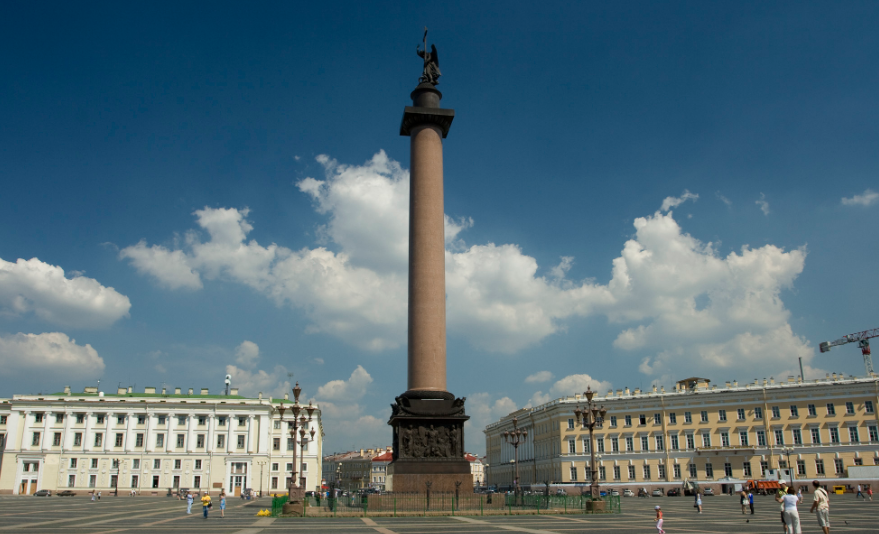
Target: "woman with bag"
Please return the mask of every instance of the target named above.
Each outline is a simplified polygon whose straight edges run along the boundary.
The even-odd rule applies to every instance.
[[[702,496],[701,491],[697,491],[695,495],[695,503],[694,507],[698,508],[698,513],[701,514],[702,512]]]
[[[782,497],[776,496],[776,500],[782,504],[784,509],[784,519],[787,534],[802,534],[797,506],[799,500],[796,495],[793,487],[789,487],[786,494]]]
[[[203,496],[201,500],[203,505],[203,510],[204,518],[207,519],[208,517],[208,512],[212,505],[211,499],[209,493],[206,492],[204,496]]]

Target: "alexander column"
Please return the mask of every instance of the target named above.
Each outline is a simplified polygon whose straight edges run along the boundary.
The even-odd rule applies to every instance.
[[[393,491],[416,492],[454,492],[457,484],[468,489],[473,487],[469,463],[464,457],[464,422],[470,418],[464,414],[464,398],[457,398],[446,390],[445,252],[444,243],[443,160],[442,139],[446,137],[454,117],[454,110],[440,108],[441,93],[436,88],[441,73],[435,44],[428,52],[425,28],[424,49],[416,49],[425,66],[419,84],[411,94],[413,105],[405,107],[399,134],[410,137],[409,282],[408,305],[408,389],[396,398],[389,423],[393,428],[393,459],[388,469],[388,483]]]

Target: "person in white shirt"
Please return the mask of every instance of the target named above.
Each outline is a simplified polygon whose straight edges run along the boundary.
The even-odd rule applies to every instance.
[[[812,484],[814,488],[814,500],[810,512],[817,512],[817,518],[819,526],[820,526],[825,534],[829,534],[830,525],[829,522],[829,497],[826,491],[822,488],[816,479]]]
[[[790,487],[784,497],[776,496],[776,500],[783,504],[785,524],[788,534],[802,534],[797,507],[799,500],[796,495],[793,487]]]

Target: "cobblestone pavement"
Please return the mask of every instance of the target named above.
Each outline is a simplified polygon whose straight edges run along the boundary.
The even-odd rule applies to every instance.
[[[703,514],[697,514],[690,498],[626,498],[622,500],[623,513],[611,515],[565,515],[422,517],[308,518],[304,519],[255,517],[260,505],[269,506],[270,500],[244,504],[240,500],[230,499],[225,518],[221,518],[216,504],[208,519],[202,518],[200,506],[194,506],[192,515],[185,515],[185,503],[167,498],[143,497],[104,497],[100,502],[92,503],[86,496],[49,498],[4,496],[0,500],[0,532],[31,533],[97,534],[121,532],[136,534],[160,532],[209,532],[213,534],[278,534],[282,532],[307,533],[413,534],[428,533],[482,534],[492,532],[523,532],[536,534],[593,532],[632,533],[655,533],[653,506],[661,504],[665,517],[665,529],[670,533],[782,533],[778,504],[768,496],[756,499],[756,515],[742,515],[737,498],[722,496],[704,498]],[[831,496],[831,532],[862,533],[879,533],[879,499],[875,502],[856,501],[853,495]],[[811,502],[809,496],[801,509],[804,533],[820,533],[813,514],[807,513]]]

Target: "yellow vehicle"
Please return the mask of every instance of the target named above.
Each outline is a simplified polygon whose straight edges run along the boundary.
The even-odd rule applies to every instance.
[[[845,486],[840,485],[838,486],[833,486],[833,492],[836,494],[841,495],[845,493]]]

